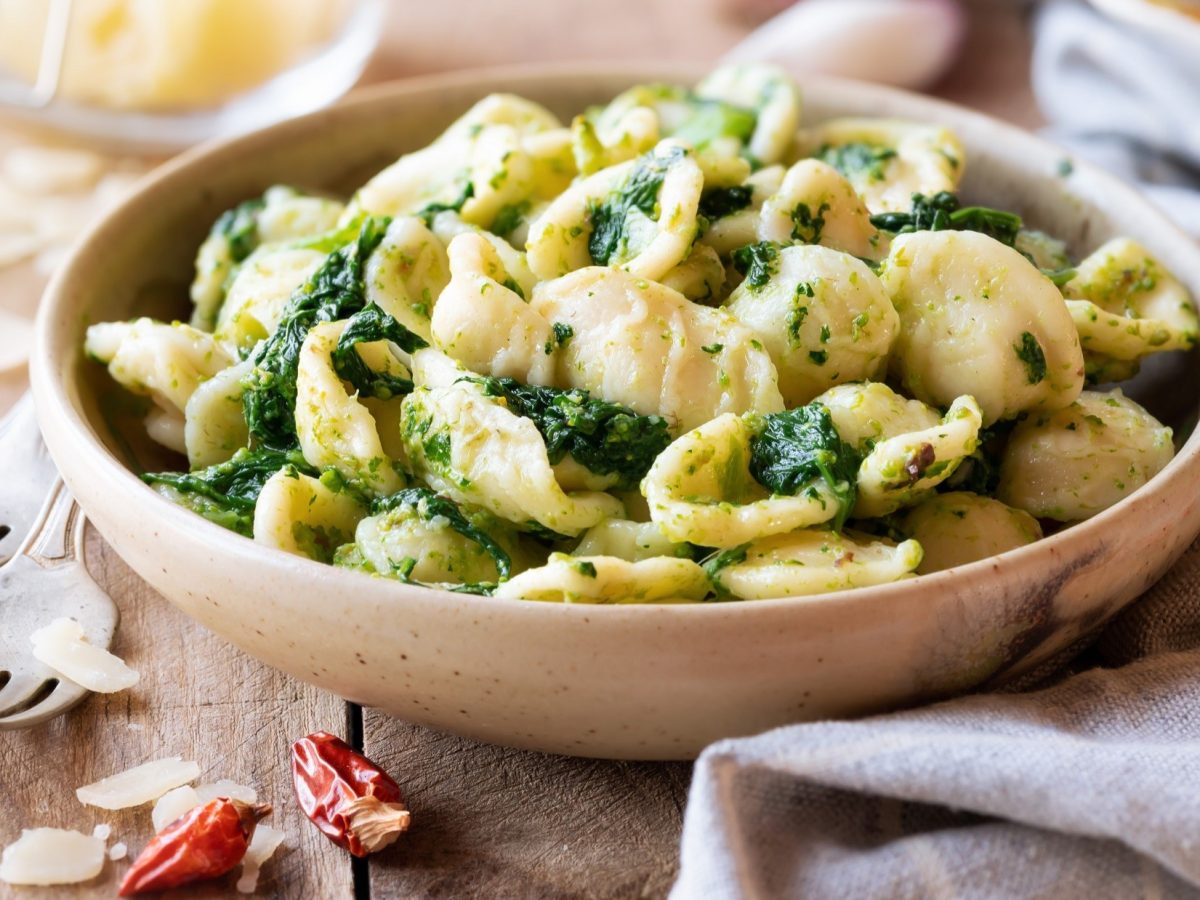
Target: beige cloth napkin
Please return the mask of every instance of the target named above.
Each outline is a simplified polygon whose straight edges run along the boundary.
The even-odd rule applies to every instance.
[[[1086,658],[1100,665],[1033,692],[975,695],[914,711],[847,722],[821,722],[781,728],[753,738],[720,742],[707,749],[697,763],[683,831],[681,870],[672,898],[1034,898],[1167,898],[1200,896],[1200,546],[1198,541],[1167,576],[1105,630]]]

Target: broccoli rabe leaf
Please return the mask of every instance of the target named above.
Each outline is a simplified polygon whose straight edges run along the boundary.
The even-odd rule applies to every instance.
[[[792,496],[798,494],[818,478],[823,479],[838,500],[839,508],[832,527],[839,530],[856,499],[856,483],[861,457],[851,445],[842,440],[826,407],[818,403],[811,403],[806,406],[764,416],[762,427],[751,440],[750,472],[755,479],[774,494]]]
[[[735,268],[744,275],[747,284],[752,291],[756,291],[765,286],[778,270],[780,245],[769,240],[740,247],[732,253],[732,260]]]
[[[852,142],[839,145],[824,144],[814,156],[833,167],[849,178],[863,176],[873,181],[880,181],[885,177],[884,164],[890,159],[897,156],[897,151],[888,147],[862,142]]]
[[[670,135],[697,148],[702,148],[717,138],[732,137],[744,144],[749,141],[757,126],[757,114],[753,110],[718,100],[696,97],[689,97],[691,113]]]
[[[376,500],[371,507],[372,516],[400,509],[412,509],[425,521],[437,519],[444,520],[451,529],[481,547],[493,559],[500,581],[508,580],[511,573],[511,559],[508,553],[484,531],[468,520],[457,504],[425,487],[412,487],[400,491],[388,497]],[[468,590],[469,586],[463,585],[453,589],[471,592],[485,592]]]
[[[255,506],[264,484],[271,476],[287,466],[309,476],[317,476],[317,470],[307,464],[299,451],[251,450],[243,448],[226,462],[189,473],[176,472],[144,473],[141,477],[147,484],[168,486],[176,492],[178,502],[222,526],[251,537]]]
[[[474,184],[467,180],[458,197],[448,203],[436,202],[428,204],[416,213],[424,222],[427,227],[432,227],[432,220],[437,213],[447,211],[460,212],[465,203],[474,196]]]
[[[590,208],[589,218],[592,229],[588,242],[589,255],[597,265],[606,265],[628,251],[629,235],[629,217],[636,211],[651,219],[655,217],[659,193],[670,165],[684,153],[683,148],[674,148],[672,152],[660,156],[650,152],[641,157],[623,183],[610,193],[606,199]]]
[[[913,193],[910,211],[880,213],[870,217],[871,223],[878,229],[895,233],[905,233],[917,231],[963,230],[983,233],[1009,246],[1013,246],[1023,225],[1021,217],[1011,212],[981,206],[961,207],[956,195],[950,192],[942,191],[930,197]]]
[[[698,211],[700,215],[711,221],[728,216],[748,207],[752,201],[753,189],[750,185],[738,185],[725,188],[714,188],[704,191],[700,199]]]
[[[356,238],[330,254],[311,279],[295,291],[289,299],[276,331],[256,348],[253,357],[255,368],[247,378],[243,402],[245,417],[255,445],[277,450],[288,450],[298,446],[295,424],[296,378],[301,347],[309,331],[317,322],[343,320],[366,306],[363,271],[367,258],[381,241],[390,221],[384,216],[364,219]]]
[[[244,261],[257,247],[260,241],[258,230],[258,215],[265,206],[265,201],[261,198],[255,198],[246,201],[224,212],[213,225],[210,234],[224,238],[227,243],[232,261],[236,263]]]
[[[412,332],[372,302],[351,316],[332,354],[334,369],[341,378],[349,382],[363,395],[385,400],[410,393],[414,387],[411,379],[385,372],[375,372],[368,367],[357,351],[357,344],[388,340],[410,353],[429,345],[425,340]]]
[[[666,420],[658,415],[642,416],[627,407],[593,398],[584,390],[567,390],[523,384],[511,378],[482,377],[469,379],[482,386],[485,395],[503,398],[511,411],[532,421],[545,441],[551,465],[556,464],[568,455],[594,474],[619,476],[618,487],[635,488],[655,460],[671,441]]]
[[[496,215],[489,230],[497,236],[507,239],[510,235],[524,220],[531,208],[531,204],[528,200],[515,204],[509,204],[502,206]]]

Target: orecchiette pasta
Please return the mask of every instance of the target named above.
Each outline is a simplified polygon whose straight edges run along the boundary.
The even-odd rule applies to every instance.
[[[615,557],[632,562],[663,556],[672,557],[689,555],[692,548],[688,545],[674,542],[666,536],[658,524],[651,522],[638,522],[621,519],[607,519],[588,529],[572,554],[580,557],[603,556]]]
[[[221,216],[198,251],[191,293],[194,308],[191,324],[203,330],[212,330],[225,297],[228,279],[235,268],[261,244],[268,245],[321,234],[334,228],[344,210],[344,205],[333,199],[303,194],[290,187],[276,186],[267,190],[261,199],[249,201]]]
[[[388,494],[402,488],[404,481],[384,452],[375,419],[357,397],[349,394],[333,367],[332,355],[346,326],[341,322],[317,324],[308,334],[301,349],[297,374],[296,430],[304,457],[312,466],[337,468],[350,478],[360,480],[379,493]],[[394,365],[407,373],[397,360],[384,365]],[[388,354],[379,359],[394,359]]]
[[[857,257],[874,259],[881,255],[879,233],[870,220],[870,214],[850,182],[831,166],[818,160],[806,159],[797,163],[787,171],[778,190],[763,203],[757,230],[759,239],[783,243],[819,244]]]
[[[655,557],[634,562],[610,556],[574,556],[554,552],[545,565],[522,573],[497,588],[496,596],[500,597],[554,602],[591,603],[657,603],[701,600],[711,587],[705,570],[689,559]]]
[[[724,412],[772,412],[783,408],[774,368],[761,342],[728,311],[699,306],[669,288],[613,268],[592,267],[537,285],[530,305],[547,321],[570,329],[571,336],[556,354],[558,380],[563,386],[585,389],[644,414],[663,415],[680,431],[686,431]]]
[[[437,301],[450,281],[450,269],[445,245],[416,216],[402,216],[392,221],[380,245],[368,261],[364,277],[368,299],[409,329],[428,341],[431,336],[430,320]]]
[[[726,304],[731,314],[751,329],[770,355],[778,374],[779,389],[787,406],[802,405],[832,385],[877,377],[886,370],[888,353],[899,326],[897,315],[877,276],[864,264],[850,255],[819,246],[792,246],[779,250],[777,270],[765,284],[759,285],[746,281],[733,292]]]
[[[704,179],[701,169],[686,149],[666,141],[644,157],[603,170],[577,183],[557,198],[531,227],[528,243],[528,258],[531,269],[542,279],[553,278],[592,264],[617,265],[638,278],[658,279],[684,260],[698,232],[697,212]]]
[[[973,398],[965,396],[956,399],[943,419],[938,423],[925,429],[886,437],[874,445],[863,461],[858,472],[858,495],[853,514],[860,518],[880,517],[914,502],[951,476],[960,463],[975,451],[982,422],[982,413]]]
[[[790,148],[800,121],[801,99],[795,84],[782,70],[772,66],[756,65],[727,65],[713,72],[697,85],[696,92],[699,97],[719,100],[755,111],[756,121],[754,129],[747,143],[747,150],[755,160],[764,165],[780,162]]]
[[[754,539],[829,521],[836,516],[839,502],[827,485],[817,480],[795,496],[771,496],[750,472],[752,426],[743,418],[726,413],[675,440],[657,459],[641,486],[648,502],[652,519],[671,540],[713,547],[731,548]]]
[[[202,468],[226,461],[239,449],[248,445],[248,431],[242,407],[243,381],[252,369],[252,363],[246,361],[222,370],[196,388],[184,408],[184,445],[191,468]]]
[[[402,571],[406,578],[429,583],[450,583],[495,582],[499,578],[495,561],[483,546],[456,531],[443,519],[423,517],[416,508],[404,507],[364,518],[358,522],[352,543],[340,547],[335,564],[353,567],[365,564],[374,572],[385,575]]]
[[[186,470],[141,475],[163,497],[259,543],[397,584],[506,598],[593,604],[763,600],[880,585],[995,555],[1040,539],[1039,519],[1068,525],[1111,507],[1163,469],[1173,454],[1171,431],[1120,392],[1083,391],[1084,384],[1131,376],[1144,354],[1192,348],[1200,328],[1188,289],[1133,239],[1113,239],[1080,262],[1063,241],[1008,211],[964,203],[955,192],[967,160],[957,137],[941,126],[886,119],[834,119],[800,129],[801,93],[780,69],[740,64],[719,69],[694,87],[641,84],[563,124],[543,106],[506,93],[481,99],[429,145],[405,154],[362,186],[348,202],[277,186],[230,209],[214,223],[195,260],[192,325],[140,319],[91,326],[84,345],[122,387],[154,401],[132,403],[149,438],[186,456]]]
[[[767,537],[754,541],[736,555],[740,560],[719,569],[713,579],[724,589],[736,597],[752,600],[824,593],[897,581],[913,573],[921,562],[922,548],[916,541],[908,540],[896,545],[880,539],[822,529],[805,529]]]
[[[84,349],[89,356],[107,365],[109,373],[115,381],[133,392],[151,396],[160,407],[181,417],[191,396],[202,383],[233,364],[234,360],[210,335],[182,323],[164,324],[145,317],[129,322],[106,323],[89,326]]]
[[[950,492],[933,496],[908,512],[900,522],[900,530],[920,544],[925,554],[917,570],[919,574],[940,571],[996,555],[1041,540],[1042,532],[1039,522],[1025,511],[1010,507],[995,499],[965,492]]]
[[[479,235],[467,233],[454,237],[449,248],[451,278],[435,309],[431,325],[435,345],[473,371],[496,376],[513,377],[525,382],[544,385],[553,383],[555,366],[553,333],[550,323],[531,307],[518,292],[520,288],[507,272],[493,247]]]
[[[407,454],[416,471],[438,490],[460,502],[475,504],[518,526],[545,529],[558,534],[576,535],[608,517],[620,516],[624,507],[610,495],[592,492],[565,493],[559,485],[550,466],[544,440],[530,421],[512,413],[498,399],[487,397],[479,386],[469,381],[459,381],[445,388],[419,388],[405,399],[401,425]]]
[[[1002,463],[997,497],[1008,505],[1024,510],[1039,518],[1070,522],[1085,519],[1103,511],[1140,487],[1167,465],[1173,455],[1172,432],[1117,389],[1109,393],[1085,391],[1069,407],[1050,413],[1034,414],[1017,425],[1009,439]]]
[[[899,314],[900,330],[892,349],[891,372],[916,399],[943,406],[965,393],[979,401],[986,425],[1031,410],[1050,410],[1064,407],[1076,398],[1083,385],[1083,358],[1073,322],[1057,288],[1017,251],[984,234],[967,231],[918,232],[895,237],[880,277]]]
[[[309,279],[324,261],[326,255],[319,250],[304,248],[265,249],[246,258],[233,277],[215,322],[215,335],[219,341],[235,349],[247,350],[276,329],[287,302],[294,291]]]
[[[946,128],[892,119],[847,118],[832,120],[800,133],[797,143],[802,156],[818,156],[838,168],[852,183],[872,213],[907,209],[914,193],[930,195],[943,191],[954,191],[965,170],[966,155],[956,135]]]
[[[1114,380],[1104,375],[1111,364],[1131,363],[1150,353],[1187,349],[1195,345],[1200,324],[1186,288],[1166,271],[1143,246],[1128,238],[1117,238],[1103,245],[1079,264],[1076,275],[1064,286],[1063,293],[1081,340],[1089,375],[1098,381]]]
[[[253,536],[255,540],[268,546],[323,562],[331,561],[337,548],[351,541],[358,523],[367,512],[351,493],[331,489],[320,480],[284,467],[267,480],[258,496],[253,519]]]

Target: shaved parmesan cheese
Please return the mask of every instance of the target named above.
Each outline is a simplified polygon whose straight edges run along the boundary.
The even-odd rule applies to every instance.
[[[152,811],[152,821],[155,832],[158,833],[189,811],[203,802],[197,791],[189,786],[185,785],[169,791],[161,796],[157,801]]]
[[[78,800],[85,804],[112,810],[134,807],[157,799],[171,789],[195,780],[200,775],[200,767],[193,761],[184,761],[179,756],[151,761],[76,789]]]
[[[256,828],[244,858],[244,863],[248,865],[261,866],[274,854],[285,838],[285,832],[270,826],[260,824]]]
[[[195,789],[200,801],[206,803],[219,797],[229,798],[251,804],[257,803],[257,792],[250,786],[242,785],[227,779],[221,779],[215,782],[198,785]]]
[[[111,827],[107,824],[98,824],[93,831],[93,836],[105,842],[111,835]]]
[[[105,844],[102,839],[75,831],[53,828],[23,829],[19,839],[5,848],[0,859],[0,880],[12,884],[37,885],[70,884],[86,881],[96,877],[102,871],[105,855]]]
[[[126,858],[128,849],[126,844],[122,842],[116,842],[108,852],[109,859],[114,861]]]
[[[106,693],[123,690],[138,682],[139,675],[120,659],[103,648],[89,644],[79,622],[69,618],[59,618],[31,634],[34,657],[70,680],[89,690]]]
[[[266,825],[259,825],[256,829],[243,861],[242,871],[235,888],[241,893],[249,894],[255,891],[262,864],[271,857],[286,838],[284,832]]]
[[[244,894],[251,894],[255,892],[259,874],[259,867],[247,864],[243,866],[242,872],[235,886],[238,892]]]

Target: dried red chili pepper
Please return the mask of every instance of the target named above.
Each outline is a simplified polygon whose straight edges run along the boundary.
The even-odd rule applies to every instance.
[[[218,798],[186,813],[153,838],[126,873],[119,890],[120,896],[167,889],[197,881],[219,877],[233,869],[244,857],[258,822],[272,811],[269,804],[252,805],[226,798]]]
[[[340,739],[326,732],[316,732],[294,743],[292,749],[293,780],[299,804],[306,815],[333,842],[347,849],[355,856],[362,857],[390,845],[409,827],[411,816],[404,803],[399,786],[380,768]]]

